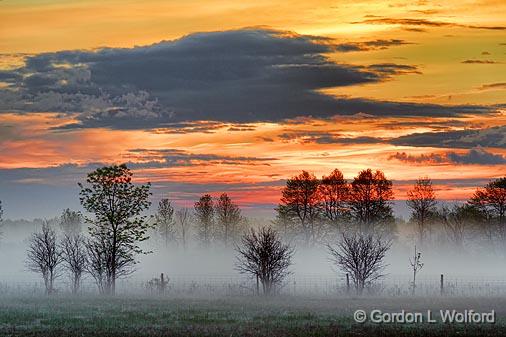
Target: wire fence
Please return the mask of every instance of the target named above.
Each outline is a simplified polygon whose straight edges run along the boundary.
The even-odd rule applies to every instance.
[[[163,288],[163,296],[245,296],[255,294],[257,290],[256,280],[240,275],[164,275],[166,284]],[[417,278],[415,292],[416,296],[456,296],[461,297],[484,296],[506,296],[506,280],[480,277],[444,275],[441,283],[441,275],[430,275]],[[354,296],[355,292],[351,276],[348,283],[345,275],[291,275],[276,290],[279,294],[291,296],[337,297]],[[388,275],[382,279],[366,287],[364,294],[393,297],[412,296],[412,279],[406,275]],[[116,289],[118,294],[160,295],[159,276],[150,280],[146,279],[134,278],[118,280]],[[44,293],[44,282],[37,280],[4,279],[0,275],[0,295],[13,294],[20,294],[35,295]],[[90,294],[97,293],[97,288],[92,279],[85,279],[82,284],[80,292],[84,294]],[[70,283],[62,278],[56,282],[56,290],[60,293],[70,292]]]

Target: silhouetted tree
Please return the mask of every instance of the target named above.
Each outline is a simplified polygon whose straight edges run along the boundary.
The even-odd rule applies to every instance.
[[[286,186],[282,191],[281,203],[278,207],[278,211],[282,210],[287,213],[283,216],[288,216],[296,222],[304,236],[304,240],[307,245],[316,243],[319,238],[321,228],[319,220],[320,211],[319,196],[318,190],[319,180],[313,175],[304,170],[302,173],[287,180]]]
[[[418,273],[423,267],[424,264],[421,261],[421,252],[417,251],[417,248],[415,244],[414,251],[414,257],[409,259],[410,263],[413,273],[412,289],[412,293],[413,297],[415,295],[416,287],[416,277]]]
[[[179,230],[179,237],[181,241],[181,244],[185,250],[187,246],[187,242],[191,224],[191,213],[189,209],[187,208],[183,208],[176,211],[176,215],[175,217],[177,226]]]
[[[100,168],[89,174],[86,181],[88,185],[78,184],[81,188],[80,197],[81,203],[87,211],[94,214],[94,218],[86,220],[91,224],[90,233],[92,238],[106,245],[107,257],[107,292],[115,293],[116,279],[121,275],[129,274],[128,268],[135,264],[135,255],[143,252],[138,243],[148,239],[147,230],[153,226],[146,221],[146,217],[140,214],[149,207],[150,184],[135,186],[132,182],[132,174],[125,164]]]
[[[358,228],[363,232],[369,232],[377,230],[384,230],[386,225],[391,225],[394,221],[393,212],[391,204],[391,200],[393,200],[392,182],[386,178],[383,172],[379,171],[373,172],[370,168],[369,169],[361,171],[351,184],[350,204],[352,217],[360,227]]]
[[[81,232],[82,217],[79,212],[73,211],[67,208],[62,213],[60,217],[60,227],[62,231],[65,235],[71,235],[76,234]]]
[[[435,193],[433,189],[431,180],[427,177],[423,177],[416,181],[412,190],[408,191],[407,196],[408,196],[407,205],[411,210],[411,220],[416,224],[420,243],[423,244],[424,242],[426,232],[431,232],[429,227],[437,211],[437,205]]]
[[[60,264],[63,262],[61,250],[57,242],[57,237],[56,233],[49,225],[47,221],[44,221],[41,232],[34,233],[29,240],[29,247],[27,251],[27,256],[26,265],[30,271],[41,274],[43,278],[46,292],[47,294],[51,294],[55,291],[54,286],[54,281],[61,275]]]
[[[0,239],[2,239],[3,235],[2,229],[3,227],[3,216],[4,212],[2,204],[2,202],[0,199]]]
[[[296,234],[296,230],[294,222],[292,218],[289,213],[288,207],[283,205],[279,205],[279,206],[275,208],[276,214],[275,218],[272,222],[273,226],[283,238],[292,238]]]
[[[469,204],[476,208],[486,215],[487,219],[489,225],[495,227],[503,242],[506,240],[506,177],[503,177],[490,182],[483,188],[478,188],[469,202]]]
[[[212,198],[209,194],[201,196],[194,206],[197,229],[197,238],[206,248],[210,243],[213,238],[214,221],[214,206]]]
[[[215,212],[217,219],[218,230],[218,235],[225,245],[227,245],[235,240],[241,232],[241,227],[243,220],[240,209],[230,198],[225,192],[219,198],[215,206]]]
[[[357,294],[361,295],[365,287],[369,285],[376,280],[384,276],[382,273],[386,266],[383,261],[385,256],[391,245],[391,240],[384,240],[379,236],[372,234],[368,234],[353,232],[342,233],[342,238],[335,247],[329,244],[328,248],[332,257],[333,262],[344,272],[349,274],[353,281]]]
[[[87,263],[87,257],[84,237],[80,234],[65,234],[65,235],[61,243],[61,248],[63,263],[70,276],[72,286],[71,287],[72,294],[77,294],[80,289],[82,276],[85,271]]]
[[[176,233],[174,217],[174,210],[169,199],[163,199],[159,202],[157,212],[155,216],[156,222],[156,228],[158,236],[163,240],[165,247],[167,247],[171,241],[175,241],[176,237]]]
[[[252,228],[248,233],[244,234],[241,241],[242,245],[235,248],[238,253],[236,267],[240,273],[248,274],[256,278],[257,282],[261,283],[264,295],[270,295],[283,281],[290,273],[289,269],[294,251],[288,244],[283,244],[280,239],[276,231],[269,227],[264,227],[256,231]]]
[[[319,196],[321,201],[322,215],[328,221],[337,229],[341,229],[342,225],[349,220],[349,210],[348,201],[350,192],[350,188],[341,171],[336,169],[328,176],[323,176],[319,186]]]

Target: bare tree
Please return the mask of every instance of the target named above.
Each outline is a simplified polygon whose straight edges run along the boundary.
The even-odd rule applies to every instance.
[[[262,284],[263,295],[270,295],[282,282],[290,273],[288,269],[292,263],[291,261],[294,251],[288,244],[283,244],[280,239],[276,231],[269,227],[264,227],[256,231],[252,229],[241,238],[242,245],[235,248],[238,253],[236,267],[239,273],[248,274],[256,278],[257,282],[257,291],[259,293],[258,282]]]
[[[174,217],[174,209],[169,199],[162,199],[159,203],[157,212],[155,216],[156,222],[156,227],[157,233],[162,239],[164,243],[165,247],[167,247],[171,241],[175,241],[176,237],[176,233]]]
[[[73,211],[68,208],[62,212],[62,214],[60,217],[60,227],[64,235],[73,235],[81,232],[82,216],[79,212]]]
[[[456,205],[451,208],[443,207],[438,211],[438,217],[441,221],[448,241],[456,248],[461,250],[466,246],[466,241],[475,229],[479,230],[481,225],[486,219],[484,214],[477,208],[469,204],[465,204],[463,205]],[[485,228],[485,232],[481,231],[481,234],[485,233],[491,242],[496,234],[496,232],[490,228]]]
[[[66,234],[63,239],[61,245],[62,257],[65,269],[67,270],[70,276],[72,285],[71,290],[73,294],[77,294],[80,289],[82,276],[85,271],[87,263],[87,257],[84,237],[80,234]]]
[[[179,236],[184,249],[186,249],[187,245],[188,235],[190,230],[191,222],[191,213],[189,209],[187,208],[183,208],[176,211],[175,221],[177,226],[179,230]]]
[[[218,230],[218,235],[221,239],[226,246],[231,243],[237,238],[241,231],[241,226],[244,220],[242,216],[239,208],[231,199],[225,192],[219,198],[215,206],[215,212],[217,219]]]
[[[85,243],[87,264],[85,266],[86,271],[92,276],[96,283],[99,290],[99,293],[104,294],[108,293],[108,289],[110,282],[108,281],[108,277],[110,274],[109,270],[110,260],[110,253],[108,252],[109,246],[108,244],[104,242],[104,237],[91,240],[87,240]]]
[[[202,246],[208,247],[210,243],[213,238],[214,216],[214,206],[212,198],[209,194],[201,196],[194,206],[197,229],[197,239],[204,245]]]
[[[417,249],[416,245],[415,245],[413,258],[410,258],[409,260],[413,273],[412,289],[412,293],[413,297],[415,295],[416,283],[416,277],[418,272],[422,269],[424,264],[421,261],[421,252],[417,251]]]
[[[29,240],[29,247],[27,253],[26,265],[30,271],[41,274],[44,281],[46,293],[51,295],[54,291],[54,282],[61,274],[60,265],[63,261],[62,257],[62,253],[58,244],[56,232],[50,227],[47,221],[45,221],[42,226],[42,230],[33,234]]]
[[[278,210],[282,210],[296,222],[304,237],[305,245],[315,244],[319,238],[320,226],[319,217],[320,213],[318,188],[319,182],[315,176],[307,171],[304,171],[299,175],[287,180],[286,186],[282,192],[281,204],[279,205]]]
[[[372,234],[358,233],[343,233],[342,238],[335,247],[329,244],[328,248],[332,257],[332,261],[344,272],[351,275],[357,294],[361,295],[365,287],[369,285],[376,280],[384,276],[382,273],[386,266],[383,261],[385,256],[391,245],[391,240],[384,240],[380,237]]]
[[[422,177],[417,180],[412,190],[407,192],[408,199],[406,202],[407,206],[412,210],[411,219],[417,226],[420,245],[424,243],[426,233],[431,232],[429,227],[430,223],[437,211],[436,207],[437,205],[435,193],[432,186],[432,181],[427,177]]]

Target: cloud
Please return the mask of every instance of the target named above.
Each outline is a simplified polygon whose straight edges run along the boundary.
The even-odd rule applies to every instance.
[[[305,143],[330,144],[358,144],[381,143],[385,141],[379,138],[363,136],[361,137],[346,137],[331,133],[322,131],[290,131],[278,135],[278,138],[285,141],[291,141],[296,140]]]
[[[397,160],[403,162],[415,164],[458,164],[465,165],[469,164],[490,165],[501,165],[506,164],[506,157],[488,152],[480,147],[476,147],[464,153],[453,152],[439,153],[432,153],[417,155],[410,155],[404,152],[397,152],[396,154],[389,156],[388,160]]]
[[[453,147],[458,148],[474,148],[479,146],[486,147],[506,148],[506,126],[499,126],[490,128],[471,130],[463,130],[440,132],[417,133],[399,137],[390,140],[390,143],[397,145],[423,147],[444,147],[449,148]]]
[[[413,44],[401,39],[378,39],[374,40],[362,42],[352,42],[335,44],[333,50],[340,52],[355,52],[360,51],[381,50],[386,49],[393,46],[400,46],[402,45]]]
[[[59,112],[76,114],[77,123],[67,125],[61,128],[105,127],[119,129],[188,130],[188,124],[198,120],[241,124],[262,121],[280,121],[301,117],[328,118],[338,115],[344,116],[365,113],[375,116],[433,116],[448,117],[471,113],[479,114],[493,112],[490,107],[467,105],[455,106],[381,101],[359,98],[336,97],[322,93],[321,89],[381,82],[399,75],[419,73],[416,66],[388,63],[360,66],[336,63],[323,55],[336,49],[334,41],[327,38],[308,36],[266,29],[244,29],[240,30],[192,34],[179,39],[136,48],[108,48],[95,51],[66,51],[27,56],[25,66],[2,74],[9,87],[0,89],[0,111],[35,112]],[[369,49],[404,43],[400,40],[375,40],[361,43]]]
[[[469,59],[461,62],[461,63],[468,64],[498,64],[499,62],[491,60],[481,60],[473,59]]]
[[[497,82],[499,83],[494,83],[484,84],[477,89],[481,90],[501,90],[506,89],[506,82]]]
[[[468,25],[442,21],[435,21],[426,19],[412,18],[390,18],[381,17],[377,18],[373,18],[351,23],[358,24],[385,24],[406,26],[410,29],[414,29],[411,27],[458,27],[474,29],[493,30],[506,30],[506,26],[494,26],[472,25]]]

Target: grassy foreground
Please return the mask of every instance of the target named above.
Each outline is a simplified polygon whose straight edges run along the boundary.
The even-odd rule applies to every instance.
[[[268,336],[276,337],[293,336],[499,336],[506,336],[506,299],[475,298],[471,299],[447,298],[440,299],[418,298],[356,298],[344,299],[282,298],[270,299],[250,297],[230,297],[218,299],[118,297],[69,297],[59,296],[54,298],[42,297],[16,297],[0,298],[0,336],[50,336],[54,337],[87,336],[128,337],[155,336]],[[355,323],[353,319],[355,309],[393,311],[406,310],[419,311],[447,309],[469,309],[488,311],[495,309],[497,313],[497,324],[393,324]]]

